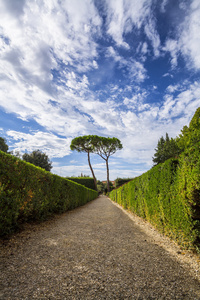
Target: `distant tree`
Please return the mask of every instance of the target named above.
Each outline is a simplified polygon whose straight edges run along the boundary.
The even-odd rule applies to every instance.
[[[114,154],[117,150],[121,150],[123,147],[119,139],[118,139],[114,137],[113,138],[97,136],[93,136],[92,145],[93,143],[93,152],[96,153],[102,158],[106,161],[107,175],[107,189],[109,193],[110,191],[109,172],[108,160],[110,156]]]
[[[8,145],[6,143],[6,139],[1,137],[0,138],[0,150],[7,153],[8,151]]]
[[[93,177],[95,188],[97,189],[96,177],[95,177],[94,173],[90,160],[90,153],[93,153],[94,148],[93,145],[93,136],[89,135],[87,136],[82,136],[74,138],[71,142],[70,148],[71,150],[75,150],[79,152],[83,152],[87,153],[88,159],[88,163]]]
[[[23,154],[22,158],[27,162],[34,164],[34,165],[42,168],[46,170],[46,171],[50,171],[52,168],[52,161],[51,163],[48,157],[44,152],[43,154],[40,150],[36,150],[29,154],[27,153]]]
[[[99,180],[97,182],[97,189],[98,193],[104,193],[105,191],[105,186],[103,182]]]
[[[85,177],[86,178],[90,178],[90,176],[85,174],[81,173],[81,175],[77,177],[84,178]],[[72,177],[73,177],[73,176],[72,175]]]
[[[154,165],[165,162],[168,159],[174,157],[174,158],[180,153],[180,149],[176,140],[172,138],[170,139],[168,135],[168,133],[166,133],[166,137],[164,139],[163,135],[158,141],[157,148],[154,150],[156,151],[153,158]]]
[[[115,181],[115,187],[117,188],[122,185],[134,179],[132,178],[117,178]]]
[[[112,191],[114,188],[113,184],[110,180],[109,182],[109,191]],[[108,184],[106,181],[105,187],[105,191],[108,192]]]
[[[18,158],[21,158],[21,155],[19,151],[18,150],[13,151],[13,150],[8,153]]]

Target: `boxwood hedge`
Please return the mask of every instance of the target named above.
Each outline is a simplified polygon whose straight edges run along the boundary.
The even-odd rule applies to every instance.
[[[16,230],[20,223],[31,220],[43,220],[55,213],[59,213],[67,211],[84,204],[91,200],[95,199],[99,194],[95,191],[87,188],[79,184],[53,174],[31,164],[21,160],[9,154],[0,151],[0,236],[6,235]]]
[[[157,165],[147,172],[119,188],[114,190],[110,194],[110,198],[139,216],[145,219],[155,226],[163,233],[175,240],[184,248],[188,248],[199,251],[200,249],[200,158],[200,147],[196,145],[180,155],[179,159],[170,159],[161,164]]]
[[[85,186],[86,187],[91,189],[96,190],[94,182],[94,179],[90,177],[66,177],[66,179],[70,180]]]

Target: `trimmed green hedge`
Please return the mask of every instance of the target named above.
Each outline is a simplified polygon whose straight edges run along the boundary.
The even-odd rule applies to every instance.
[[[124,184],[125,184],[130,181],[134,179],[132,178],[117,178],[115,181],[115,187],[117,188],[123,185]]]
[[[30,220],[43,220],[55,213],[59,213],[67,211],[84,204],[91,200],[95,199],[98,195],[96,191],[86,188],[83,186],[53,174],[31,164],[21,160],[15,157],[0,151],[0,236],[9,234],[16,230],[20,223]]]
[[[95,187],[94,183],[94,179],[90,177],[66,177],[66,179],[70,180],[85,186],[86,187],[91,189],[96,190]]]
[[[187,153],[183,153],[178,160],[174,159],[170,159],[165,162],[154,167],[152,169],[121,187],[112,191],[110,194],[110,198],[131,211],[148,221],[163,233],[175,240],[184,248],[200,250],[200,158],[200,150],[197,146],[193,150],[189,149]]]

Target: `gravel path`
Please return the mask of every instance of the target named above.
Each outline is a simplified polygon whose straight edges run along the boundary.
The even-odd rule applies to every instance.
[[[108,198],[102,196],[84,206],[58,216],[41,224],[26,224],[25,230],[15,235],[9,240],[1,243],[0,254],[0,299],[82,299],[86,300],[95,299],[200,299],[200,283],[198,275],[192,267],[179,260],[159,243],[155,233],[148,234],[142,227],[142,223],[131,220],[124,211],[112,203]]]

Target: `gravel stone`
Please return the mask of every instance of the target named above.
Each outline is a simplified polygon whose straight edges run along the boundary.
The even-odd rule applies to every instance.
[[[148,223],[136,216],[124,210],[105,196],[100,196],[92,202],[39,224],[24,224],[24,230],[14,235],[8,240],[2,240],[0,246],[0,299],[53,299],[71,300],[110,299],[200,299],[200,270],[199,257],[187,251],[183,251],[174,243],[159,233]]]

